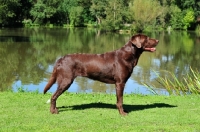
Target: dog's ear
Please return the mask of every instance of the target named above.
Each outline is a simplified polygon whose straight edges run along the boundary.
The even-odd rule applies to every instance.
[[[140,41],[140,34],[137,35],[133,36],[132,36],[131,40],[132,44],[134,44],[137,48],[141,48],[142,46],[141,42]]]

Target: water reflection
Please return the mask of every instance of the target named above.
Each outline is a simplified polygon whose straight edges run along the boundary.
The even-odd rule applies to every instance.
[[[122,46],[128,41],[131,35],[122,35],[114,33],[107,33],[101,32],[95,29],[80,29],[75,28],[71,29],[43,29],[39,28],[27,29],[0,29],[0,78],[1,83],[0,86],[0,90],[3,91],[9,89],[15,89],[22,86],[30,90],[35,90],[37,89],[42,92],[52,71],[55,60],[66,54],[75,53],[102,53],[120,48]],[[162,76],[167,76],[161,70],[168,70],[174,72],[180,78],[188,72],[190,66],[199,70],[200,62],[198,61],[200,57],[200,37],[192,32],[179,32],[173,31],[169,34],[166,32],[156,32],[146,33],[147,35],[160,41],[155,53],[143,53],[138,64],[135,68],[131,77],[126,84],[125,93],[132,93],[130,92],[147,94],[151,93],[142,85],[144,83],[158,85],[154,71],[158,72]],[[70,92],[103,92],[114,93],[115,91],[114,85],[109,85],[95,81],[90,80],[86,78],[78,77],[69,89]],[[56,85],[49,91],[54,92],[56,88]],[[163,89],[159,89],[161,93],[163,93]]]

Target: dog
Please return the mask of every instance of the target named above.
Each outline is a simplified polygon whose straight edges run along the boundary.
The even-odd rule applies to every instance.
[[[51,99],[50,108],[50,112],[53,114],[58,114],[58,110],[56,107],[56,101],[59,96],[68,89],[74,80],[77,76],[81,76],[100,81],[106,83],[111,84],[115,84],[116,88],[116,95],[117,101],[116,105],[118,110],[121,115],[127,115],[127,111],[123,110],[123,93],[125,85],[132,73],[133,69],[137,64],[140,56],[144,51],[152,52],[156,51],[156,47],[159,41],[160,40],[153,39],[145,35],[141,34],[137,34],[132,36],[130,40],[121,48],[113,51],[102,54],[70,54],[58,59],[55,65],[51,76],[47,84],[44,89],[44,95],[56,81],[58,85],[56,92],[52,95]]]

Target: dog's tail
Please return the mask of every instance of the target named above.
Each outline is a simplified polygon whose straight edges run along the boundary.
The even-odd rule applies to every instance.
[[[57,70],[56,72],[56,68],[55,66],[52,74],[47,84],[44,89],[43,93],[45,94],[51,87],[56,81],[57,77],[56,79],[57,75],[56,74]]]

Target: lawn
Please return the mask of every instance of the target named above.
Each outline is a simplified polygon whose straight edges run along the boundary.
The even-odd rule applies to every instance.
[[[200,95],[173,96],[145,95],[138,95],[134,94],[124,95],[124,108],[130,112],[127,116],[120,116],[115,106],[116,98],[114,94],[90,93],[91,94],[81,93],[65,93],[58,98],[57,105],[59,109],[59,115],[53,115],[49,113],[49,105],[46,101],[52,96],[49,93],[44,95],[39,93],[19,92],[20,93],[6,92],[0,92],[0,131],[4,132],[5,131],[42,131],[50,131],[54,132],[65,131],[71,131],[82,132],[82,131],[110,132],[145,131],[149,132],[162,131],[178,132],[183,131],[191,131],[193,132],[200,131]]]

